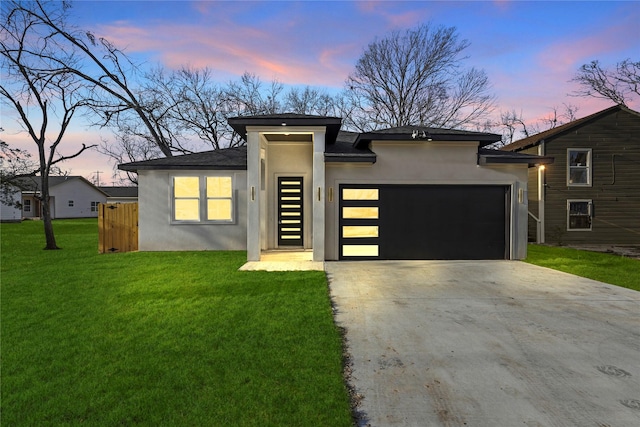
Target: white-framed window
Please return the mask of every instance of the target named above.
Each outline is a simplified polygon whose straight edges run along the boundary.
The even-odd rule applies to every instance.
[[[592,149],[570,148],[567,151],[567,186],[591,186],[591,181]]]
[[[567,200],[567,231],[590,231],[592,228],[593,211],[592,200]]]
[[[73,200],[69,200],[68,203],[68,207],[74,207],[74,202]]]
[[[91,204],[90,211],[93,212],[97,212],[98,210],[98,206],[100,202],[94,201],[92,201]]]
[[[31,212],[31,200],[29,199],[25,199],[23,203],[23,211],[26,212]]]
[[[180,223],[186,222],[233,223],[234,219],[233,181],[232,176],[174,176],[172,181],[173,221]]]

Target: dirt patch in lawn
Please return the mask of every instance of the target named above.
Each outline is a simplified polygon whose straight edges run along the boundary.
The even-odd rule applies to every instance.
[[[640,259],[640,245],[567,245],[568,247],[576,249],[597,252],[614,254],[631,258]]]

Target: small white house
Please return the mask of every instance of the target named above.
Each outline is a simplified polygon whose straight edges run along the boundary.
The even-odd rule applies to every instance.
[[[8,184],[7,189],[7,193],[4,198],[0,202],[0,221],[5,222],[18,222],[22,220],[22,214],[20,206],[21,202],[21,190],[17,187]]]
[[[49,183],[50,203],[52,218],[56,219],[67,218],[89,218],[98,216],[98,204],[107,202],[107,194],[81,176],[49,176]],[[22,218],[40,218],[42,214],[41,202],[38,197],[40,193],[40,176],[22,180],[24,189],[22,193]]]
[[[521,259],[526,256],[527,234],[527,167],[552,162],[551,158],[485,149],[489,145],[500,140],[500,136],[488,133],[410,126],[363,133],[341,132],[341,118],[288,114],[231,118],[228,122],[246,142],[247,146],[119,165],[120,170],[137,172],[139,181],[139,248],[143,251],[180,250],[247,250],[249,261],[259,261],[265,251],[300,249],[312,251],[314,261],[382,259]]]
[[[107,203],[136,203],[138,199],[138,186],[102,186],[97,188],[107,194]]]

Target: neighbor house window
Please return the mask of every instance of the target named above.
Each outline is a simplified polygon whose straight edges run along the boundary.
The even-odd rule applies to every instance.
[[[23,205],[23,211],[26,212],[31,212],[31,200],[27,199],[25,199]]]
[[[209,176],[205,177],[197,176],[193,177],[173,177],[173,220],[178,221],[201,222],[207,221],[214,222],[233,222],[233,193],[232,176]]]
[[[97,212],[98,210],[98,206],[100,202],[94,201],[95,202],[91,202],[91,212]]]
[[[68,207],[74,207],[74,202],[73,200],[69,200],[68,203]]]
[[[567,224],[567,229],[570,231],[584,231],[592,229],[592,200],[567,200],[567,213],[568,217]]]
[[[567,186],[591,186],[591,162],[592,157],[591,149],[568,149],[567,152],[568,165],[567,174]]]

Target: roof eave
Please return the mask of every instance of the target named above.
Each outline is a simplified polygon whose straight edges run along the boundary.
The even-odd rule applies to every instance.
[[[392,133],[363,133],[357,137],[353,145],[356,148],[362,148],[367,146],[372,140],[385,141],[397,141],[420,142],[446,141],[457,142],[478,142],[480,147],[484,147],[488,145],[492,144],[501,140],[501,136],[492,134],[481,135],[449,134],[431,134],[424,138],[413,139],[411,136],[405,133],[398,134]]]
[[[514,157],[486,154],[478,154],[478,165],[489,165],[512,164],[527,164],[529,168],[542,165],[546,165],[554,163],[554,158],[547,156]]]
[[[369,163],[374,164],[377,160],[377,154],[372,154],[361,155],[353,154],[329,153],[325,153],[325,163]]]
[[[140,170],[245,170],[247,169],[246,165],[241,165],[219,166],[207,164],[175,165],[143,165],[124,164],[118,165],[118,169],[129,172],[137,172]]]
[[[335,141],[342,125],[342,119],[337,117],[308,116],[294,117],[268,117],[254,116],[244,117],[240,116],[227,119],[227,121],[232,128],[243,140],[247,141],[247,126],[288,126],[292,127],[297,126],[326,126],[327,132],[326,143],[333,144]]]

